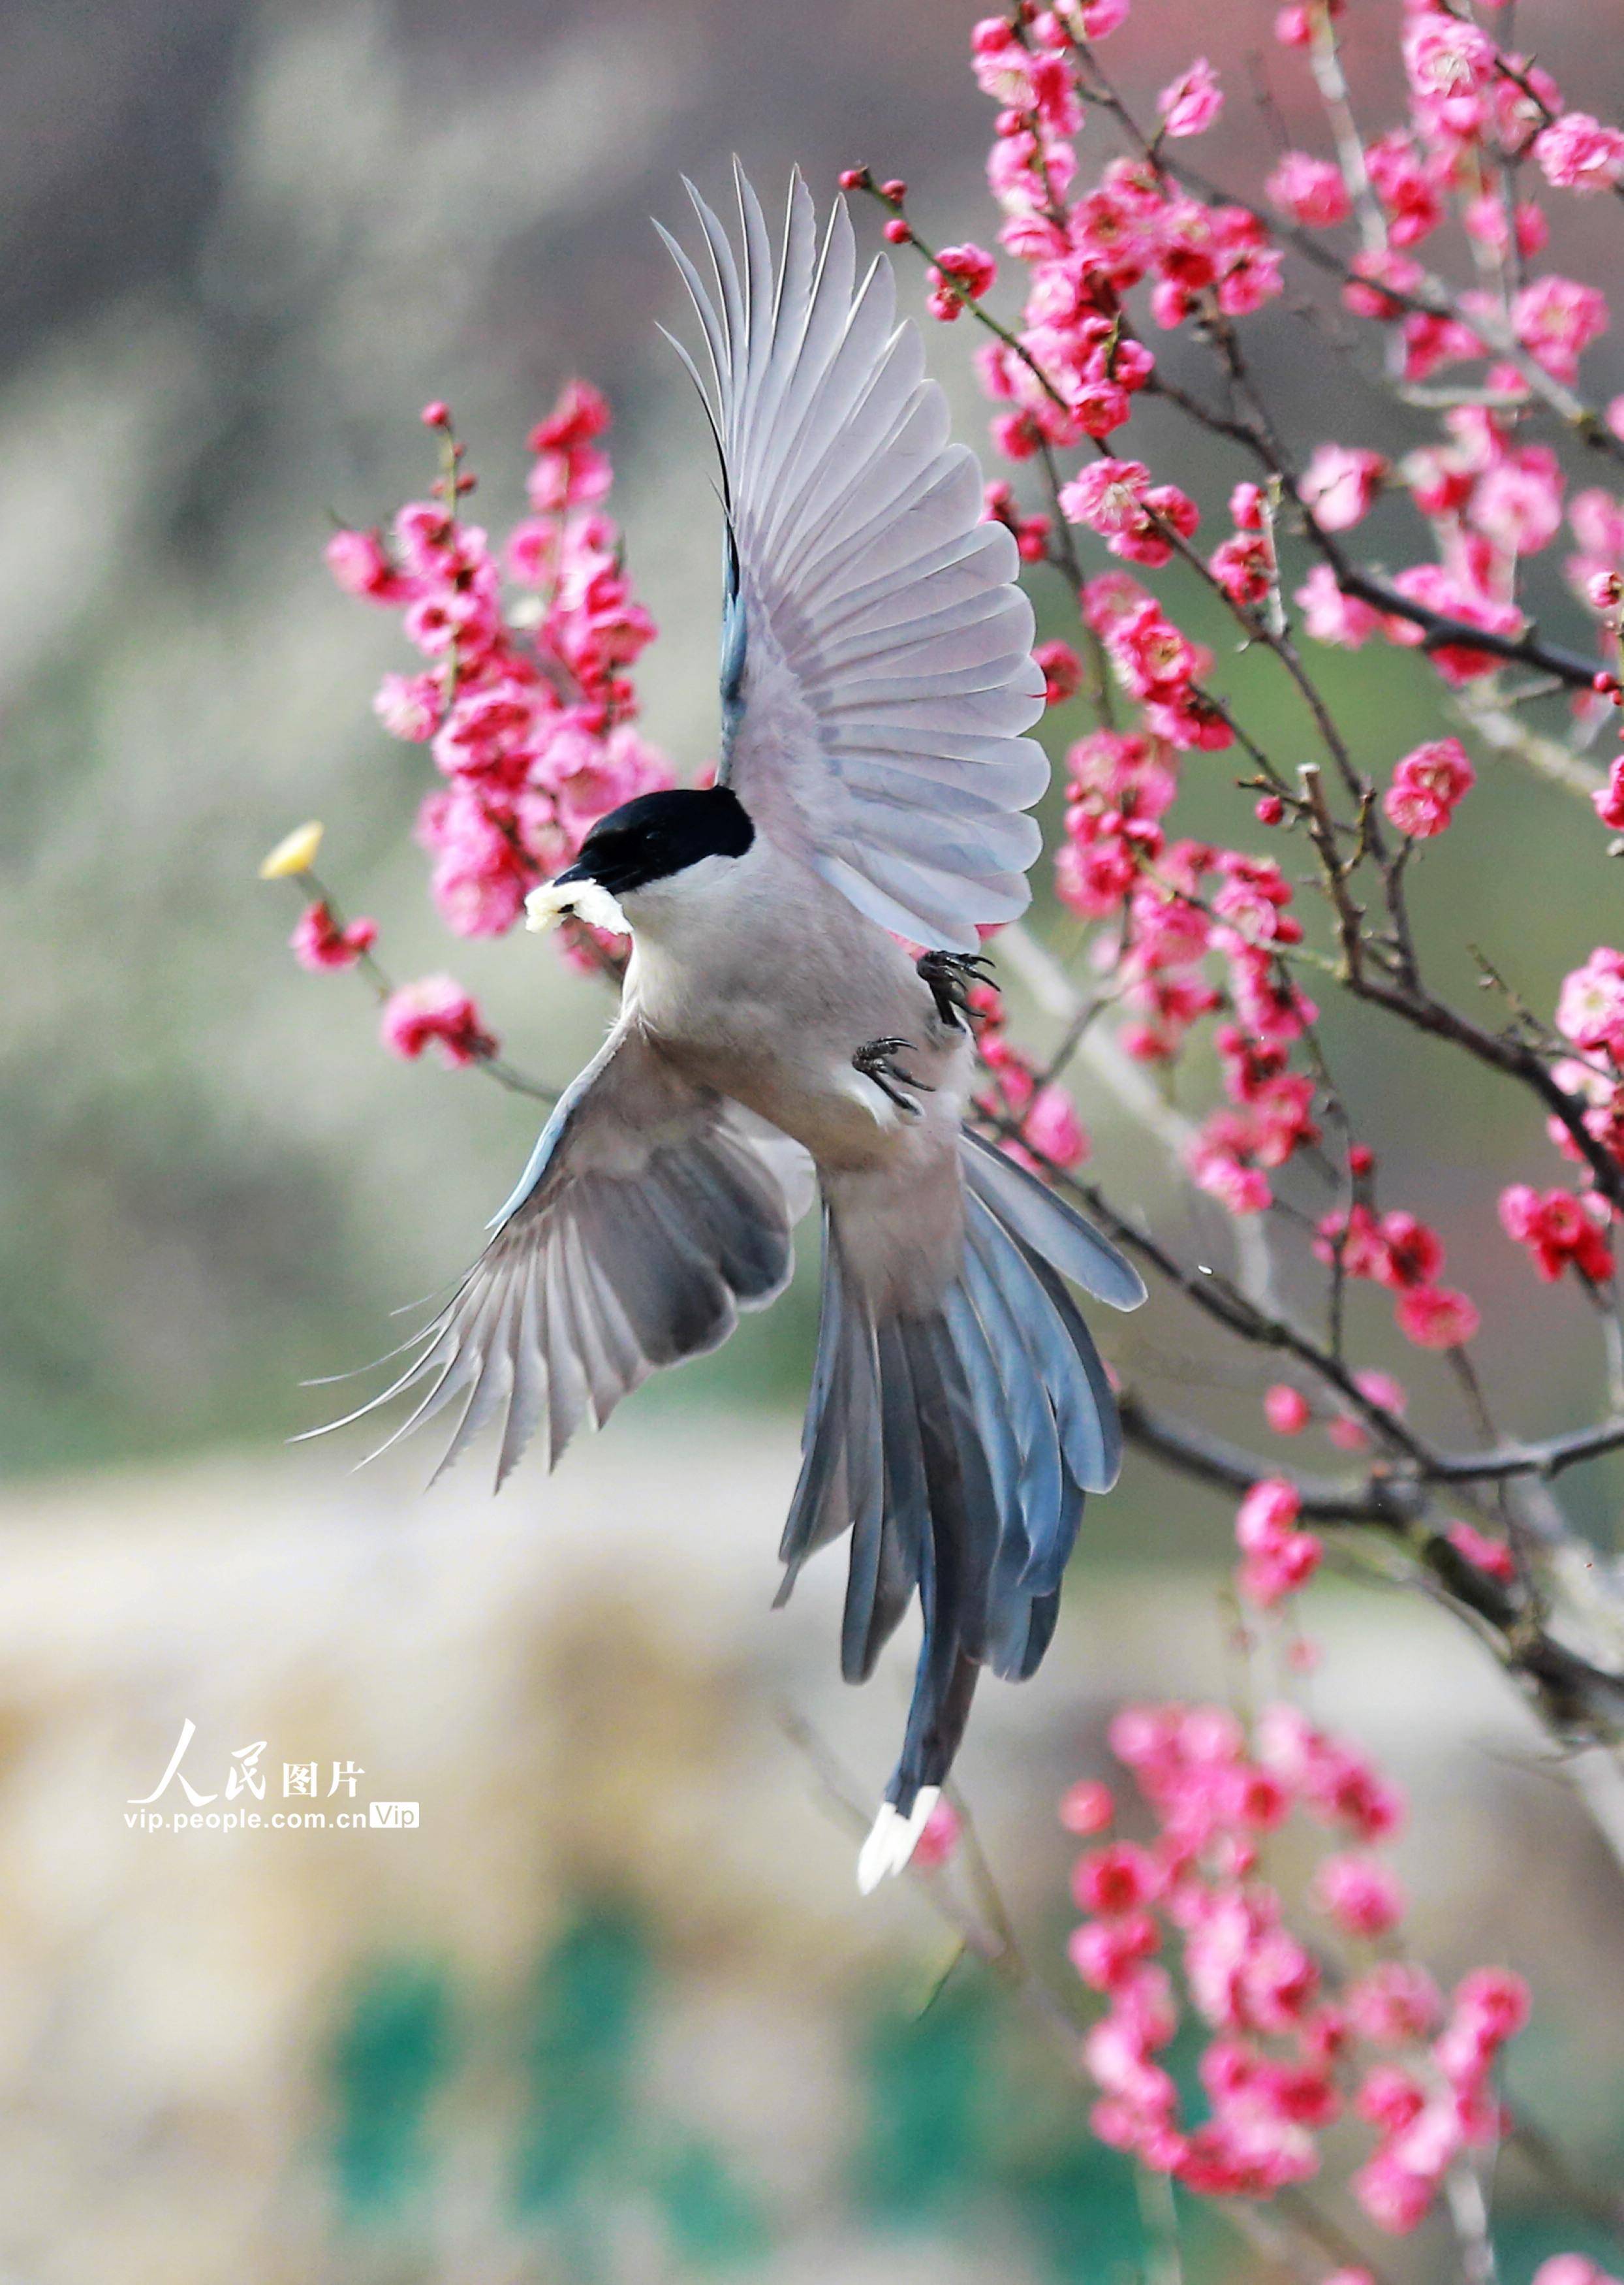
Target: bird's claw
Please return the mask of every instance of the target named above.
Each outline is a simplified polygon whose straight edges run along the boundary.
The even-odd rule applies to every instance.
[[[939,1020],[949,1028],[968,1029],[971,988],[987,979],[980,971],[991,970],[992,963],[985,955],[956,954],[942,950],[924,952],[916,963],[917,972],[931,992]]]
[[[914,1043],[905,1039],[883,1036],[863,1044],[851,1057],[853,1068],[874,1083],[894,1106],[907,1117],[918,1118],[922,1107],[901,1089],[911,1088],[916,1093],[929,1093],[936,1090],[901,1068],[895,1060],[899,1054],[914,1050]]]

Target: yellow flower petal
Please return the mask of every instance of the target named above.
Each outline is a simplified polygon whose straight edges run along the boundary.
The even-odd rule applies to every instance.
[[[314,861],[323,836],[323,828],[319,821],[310,821],[291,832],[265,857],[259,868],[259,878],[270,881],[295,876],[307,870]]]

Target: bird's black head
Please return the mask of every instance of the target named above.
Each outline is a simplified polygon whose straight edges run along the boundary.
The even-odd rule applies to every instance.
[[[554,886],[578,881],[594,881],[616,898],[680,873],[710,856],[737,857],[744,855],[754,841],[754,826],[732,789],[719,786],[706,789],[675,789],[640,796],[601,818],[587,835],[575,863],[557,877]]]

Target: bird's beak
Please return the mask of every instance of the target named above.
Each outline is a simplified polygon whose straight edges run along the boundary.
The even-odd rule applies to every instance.
[[[577,862],[564,870],[551,882],[530,891],[525,901],[527,929],[539,933],[551,928],[568,914],[612,934],[630,935],[630,925],[614,897],[595,879],[585,863]]]

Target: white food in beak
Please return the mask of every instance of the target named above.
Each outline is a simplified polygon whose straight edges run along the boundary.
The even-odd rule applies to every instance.
[[[526,927],[539,933],[551,928],[568,914],[589,924],[618,935],[631,935],[631,927],[615,898],[597,882],[584,881],[545,883],[530,891],[525,900]]]

